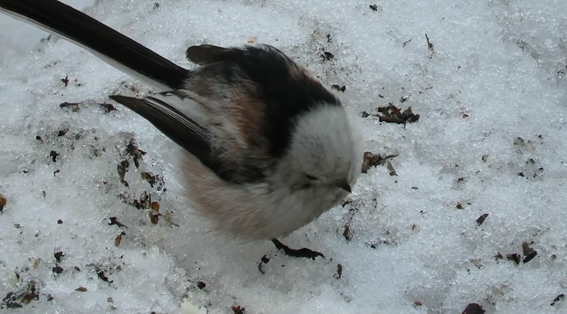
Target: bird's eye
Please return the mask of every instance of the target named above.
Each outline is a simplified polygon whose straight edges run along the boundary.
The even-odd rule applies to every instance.
[[[314,176],[307,174],[306,175],[307,179],[312,180],[318,180],[318,178]]]

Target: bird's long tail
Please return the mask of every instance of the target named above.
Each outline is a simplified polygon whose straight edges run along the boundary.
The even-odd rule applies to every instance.
[[[81,12],[56,0],[0,0],[0,11],[18,19],[23,20],[38,27],[60,36],[85,48],[106,62],[120,70],[143,80],[160,89],[175,89],[182,88],[183,81],[190,75],[189,71],[175,64],[126,36]]]

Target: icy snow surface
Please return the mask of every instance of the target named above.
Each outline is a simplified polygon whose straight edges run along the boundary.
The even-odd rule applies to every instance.
[[[345,92],[335,91],[350,111],[359,115],[390,103],[403,109],[410,106],[420,121],[406,125],[379,123],[375,115],[359,119],[365,131],[365,150],[384,155],[399,154],[390,160],[397,177],[384,164],[370,169],[359,181],[349,201],[282,240],[292,247],[306,246],[324,253],[327,258],[314,260],[294,259],[279,254],[269,242],[249,243],[217,237],[203,220],[193,215],[176,192],[174,145],[143,119],[119,105],[108,113],[98,104],[110,102],[108,94],[143,95],[149,89],[71,43],[53,38],[39,42],[46,34],[2,16],[0,63],[0,193],[8,200],[0,216],[0,297],[6,313],[233,313],[238,305],[253,313],[462,313],[468,303],[479,303],[487,313],[567,313],[567,301],[559,296],[567,292],[567,109],[566,105],[567,1],[496,0],[416,1],[251,0],[233,1],[209,0],[132,1],[102,0],[69,2],[186,68],[193,66],[183,58],[186,47],[196,44],[241,45],[251,40],[276,46],[316,74],[326,86],[346,86]],[[138,159],[126,148],[133,139],[145,155]],[[523,242],[538,254],[524,264]],[[75,107],[59,108],[63,102],[80,103]],[[328,61],[321,57],[325,50],[335,56]],[[159,203],[158,224],[151,222]],[[480,226],[476,219],[489,214]],[[122,183],[118,171],[126,172]]]

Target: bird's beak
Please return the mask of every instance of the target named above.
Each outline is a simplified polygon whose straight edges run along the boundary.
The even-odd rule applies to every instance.
[[[352,191],[350,186],[347,181],[343,181],[345,182],[340,182],[336,184],[336,186],[344,190],[349,193],[353,192]]]

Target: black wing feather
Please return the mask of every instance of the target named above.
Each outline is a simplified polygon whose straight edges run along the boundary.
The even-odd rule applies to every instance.
[[[115,95],[110,98],[125,106],[146,119],[165,135],[179,145],[199,159],[201,162],[214,171],[218,170],[220,166],[219,162],[213,157],[210,139],[211,135],[209,131],[171,106],[159,99],[151,97],[141,99],[130,97]]]

